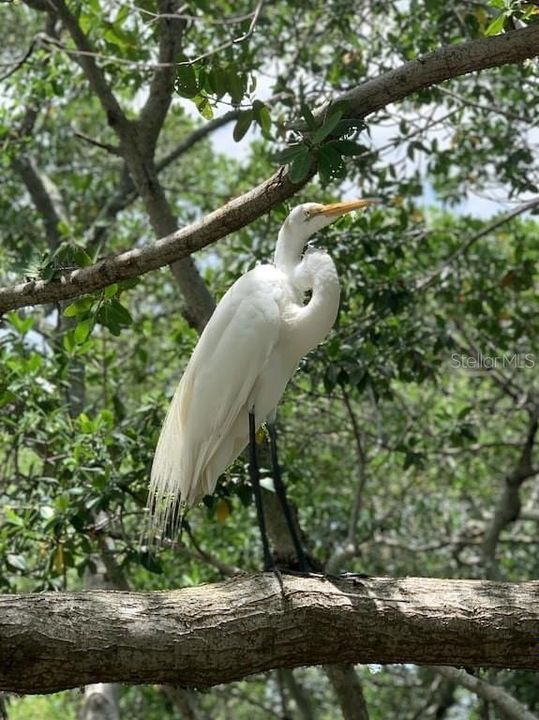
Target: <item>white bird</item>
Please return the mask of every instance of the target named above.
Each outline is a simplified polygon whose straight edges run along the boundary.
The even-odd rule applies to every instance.
[[[370,198],[325,205],[310,202],[294,207],[279,232],[273,264],[259,265],[239,278],[224,295],[201,335],[172,400],[161,431],[152,466],[148,504],[150,537],[160,536],[170,520],[175,524],[179,506],[190,506],[214,491],[218,478],[245,448],[249,440],[249,412],[254,414],[256,428],[267,420],[272,421],[286,386],[302,358],[325,338],[334,324],[339,307],[340,287],[334,262],[326,252],[309,248],[303,252],[308,239],[316,232],[350,211],[366,207],[376,202]],[[311,290],[311,297],[305,305],[305,294]]]

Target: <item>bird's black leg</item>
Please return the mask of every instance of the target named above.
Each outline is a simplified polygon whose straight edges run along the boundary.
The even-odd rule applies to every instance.
[[[256,429],[254,412],[249,412],[249,469],[250,477],[253,488],[258,522],[261,534],[264,560],[264,570],[270,570],[275,566],[270,552],[269,543],[267,535],[261,495],[260,478],[256,450]]]
[[[286,488],[283,482],[277,456],[276,430],[274,423],[268,423],[268,429],[270,440],[270,449],[274,484],[275,490],[283,511],[294,546],[298,562],[300,572],[309,572],[311,568],[309,564],[294,521],[287,498]]]

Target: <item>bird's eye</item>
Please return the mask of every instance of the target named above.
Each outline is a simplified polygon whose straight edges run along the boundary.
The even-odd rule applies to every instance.
[[[310,220],[311,216],[311,212],[308,210],[304,210],[304,220],[306,221]]]

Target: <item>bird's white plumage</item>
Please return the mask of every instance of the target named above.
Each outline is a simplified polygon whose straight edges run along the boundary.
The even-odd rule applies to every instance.
[[[150,535],[156,537],[171,519],[174,523],[179,504],[191,505],[213,491],[219,476],[248,444],[248,413],[254,410],[257,427],[273,414],[289,380],[302,357],[325,338],[336,318],[340,291],[336,270],[332,260],[324,251],[308,251],[302,259],[301,254],[308,237],[343,214],[370,201],[326,206],[310,203],[296,207],[284,223],[277,243],[275,265],[260,265],[242,276],[225,294],[205,328],[193,353],[170,405],[154,456],[149,493]],[[304,291],[312,290],[312,296],[307,305],[303,304]]]
[[[174,507],[179,497],[189,506],[213,491],[217,478],[245,446],[248,426],[241,432],[237,427],[237,418],[244,415],[247,422],[249,404],[257,381],[278,340],[279,335],[281,288],[266,277],[260,282],[262,276],[271,275],[276,269],[260,266],[241,277],[227,292],[209,321],[193,353],[170,405],[155,454],[150,491],[154,500],[156,528],[169,518],[164,516]]]

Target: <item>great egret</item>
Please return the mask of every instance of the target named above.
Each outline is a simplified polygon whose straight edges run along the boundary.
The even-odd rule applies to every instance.
[[[262,510],[254,444],[254,432],[265,421],[273,422],[278,404],[301,358],[324,339],[334,324],[338,311],[340,288],[335,265],[326,252],[309,248],[303,253],[304,247],[312,235],[348,212],[366,207],[376,202],[369,198],[331,204],[305,203],[292,209],[279,232],[273,264],[259,265],[239,278],[225,294],[202,333],[172,400],[161,431],[153,462],[148,500],[150,536],[157,537],[170,522],[176,524],[179,506],[192,506],[205,495],[213,492],[218,478],[252,439],[250,464],[259,520],[263,537],[265,565],[271,565]],[[304,555],[293,527],[285,498],[283,504],[300,563],[304,565]],[[284,487],[274,471],[274,479],[279,496],[284,495]],[[276,471],[275,436],[272,431],[272,455]],[[311,299],[305,304],[306,291],[311,291]]]

